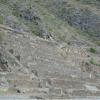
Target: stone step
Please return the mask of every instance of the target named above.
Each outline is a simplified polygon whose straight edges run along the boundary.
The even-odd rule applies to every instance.
[[[14,80],[12,79],[19,80],[29,80],[30,79],[30,75],[28,74],[16,73],[9,73],[6,75],[4,76],[9,80]]]
[[[53,87],[68,88],[69,89],[69,88],[78,88],[81,89],[82,88],[83,89],[85,87],[83,86],[84,85],[84,82],[78,81],[77,80],[63,80],[63,79],[54,79],[51,81],[51,84]],[[46,81],[46,80],[43,80]],[[50,81],[50,80],[49,81]],[[49,83],[50,83],[50,82]]]
[[[97,92],[93,91],[95,92],[87,90],[73,90],[75,91],[71,91],[73,92],[69,94],[73,97],[79,97],[77,98],[82,97],[84,98],[85,97],[97,97],[95,96],[100,97],[100,91],[95,91]]]
[[[74,71],[70,69],[69,69],[65,72],[67,73],[61,73],[57,71],[53,72],[54,71],[50,72],[52,71],[45,71],[42,73],[43,72],[39,72],[40,76],[39,74],[40,78],[44,77],[43,78],[58,79],[69,80],[83,81],[84,81],[84,79],[90,80],[88,79],[90,79],[90,75],[91,74],[77,71],[74,70]]]
[[[23,88],[24,87],[30,88],[31,87],[39,87],[40,83],[40,81],[36,79],[32,80],[20,80],[22,79],[18,80],[14,79],[12,80],[8,80],[9,82],[9,84],[12,88],[12,86],[17,87]]]
[[[26,88],[19,88],[21,89],[17,88],[9,88],[9,91],[8,89],[7,95],[19,95],[20,96],[25,95],[27,97],[31,98],[31,99],[35,97],[37,98],[48,98],[49,94],[48,93],[49,89],[47,88],[34,88],[30,89],[25,87]],[[39,100],[40,100],[41,99],[39,99]]]

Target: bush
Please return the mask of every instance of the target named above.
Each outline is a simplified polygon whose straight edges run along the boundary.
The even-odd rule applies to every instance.
[[[90,50],[88,50],[92,53],[96,53],[98,51],[94,48],[90,48]]]
[[[92,58],[90,61],[91,64],[98,66],[100,66],[100,64],[98,63]]]
[[[3,24],[3,16],[0,16],[0,24]]]
[[[4,4],[8,2],[8,0],[0,0],[0,3],[3,3]]]
[[[92,58],[90,61],[91,64],[95,65],[96,64],[94,59]]]
[[[32,33],[35,35],[39,35],[40,31],[37,25],[33,24],[31,28]]]
[[[3,33],[0,32],[0,44],[2,42],[3,38]]]
[[[100,40],[98,41],[94,42],[99,46],[100,46]]]

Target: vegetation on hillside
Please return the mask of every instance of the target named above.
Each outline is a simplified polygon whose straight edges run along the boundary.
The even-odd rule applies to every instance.
[[[73,36],[77,38],[78,33],[82,33],[78,35],[90,36],[89,37],[90,39],[94,39],[99,45],[100,33],[100,27],[99,29],[100,20],[99,7],[100,1],[98,0],[27,0],[0,0],[0,22],[2,25],[3,23],[13,28],[15,28],[18,30],[31,31],[33,34],[38,35],[44,37],[45,35],[49,36],[53,36],[55,38],[65,41],[73,37]],[[2,18],[1,16],[2,14],[3,16]],[[5,20],[3,18],[4,16]],[[92,4],[94,5],[91,5]]]

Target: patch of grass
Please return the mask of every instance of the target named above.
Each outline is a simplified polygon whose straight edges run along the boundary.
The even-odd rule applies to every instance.
[[[41,18],[43,22],[43,23],[47,29],[49,33],[51,33],[54,37],[56,40],[56,41],[60,41],[60,40],[65,42],[65,41],[69,40],[72,36],[72,33],[74,35],[78,33],[71,27],[59,18],[56,16],[51,12],[43,6],[40,5],[35,3],[36,8],[39,8],[37,9],[37,13],[40,17],[41,15]]]
[[[39,31],[38,25],[37,27],[34,23],[31,28],[32,33],[35,35],[39,35],[40,32]]]
[[[100,66],[100,64],[99,64],[92,58],[90,61],[91,64],[93,65]]]
[[[19,17],[20,15],[18,11],[14,11],[12,12],[14,16]]]
[[[95,65],[96,63],[94,59],[92,58],[90,61],[91,64]]]
[[[100,46],[100,40],[95,42],[97,43],[96,44],[99,46]]]
[[[88,50],[92,53],[96,53],[97,52],[96,48],[91,48]]]
[[[0,16],[0,24],[3,24],[3,20],[4,20],[3,16]]]
[[[2,42],[3,38],[3,33],[0,32],[0,42]]]
[[[4,4],[8,2],[8,0],[0,0],[0,3],[3,3]]]

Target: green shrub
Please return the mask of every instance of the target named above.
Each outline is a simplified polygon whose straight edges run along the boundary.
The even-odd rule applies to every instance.
[[[37,27],[34,23],[34,25],[32,25],[31,30],[34,35],[39,35],[40,32],[38,26]]]
[[[91,64],[98,66],[100,66],[100,64],[98,63],[92,58],[90,61]]]
[[[92,53],[96,53],[98,51],[94,48],[90,48],[90,50],[88,50]]]
[[[3,33],[0,32],[0,44],[2,42],[3,38]]]
[[[0,0],[0,3],[3,3],[4,4],[8,2],[8,0]]]
[[[95,65],[96,64],[94,59],[92,58],[90,61],[91,64]]]
[[[99,46],[100,46],[100,40],[98,41],[94,42]]]
[[[0,24],[3,24],[3,16],[0,16]]]

